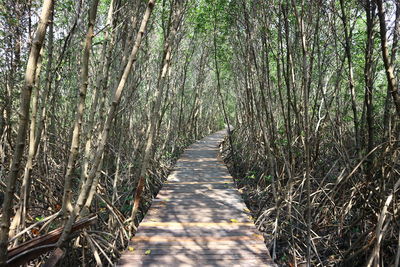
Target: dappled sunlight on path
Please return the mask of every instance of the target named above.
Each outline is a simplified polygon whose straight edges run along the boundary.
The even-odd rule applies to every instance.
[[[225,131],[220,131],[201,140],[187,148],[160,192],[143,220],[140,224],[136,236],[132,238],[128,249],[121,258],[119,266],[274,266],[262,237],[256,229],[225,165],[218,157],[218,147],[225,135]]]

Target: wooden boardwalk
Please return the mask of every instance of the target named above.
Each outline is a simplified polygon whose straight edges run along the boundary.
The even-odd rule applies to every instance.
[[[222,161],[217,158],[219,144],[223,139],[226,131],[220,131],[201,140],[187,148],[163,187],[145,217],[139,226],[138,231],[131,241],[127,251],[121,257],[119,266],[241,266],[276,266],[271,259],[262,237],[255,227],[226,167]]]

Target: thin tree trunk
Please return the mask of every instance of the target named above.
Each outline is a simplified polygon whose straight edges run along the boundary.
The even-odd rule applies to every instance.
[[[308,63],[309,53],[307,44],[303,13],[305,8],[303,1],[302,4],[302,9],[300,15],[297,9],[296,5],[293,0],[292,3],[295,15],[300,32],[301,39],[302,55],[302,75],[303,79],[302,83],[303,95],[303,108],[304,112],[303,114],[304,122],[303,120],[304,134],[304,149],[305,167],[304,178],[306,183],[307,199],[307,206],[305,215],[307,224],[307,267],[311,266],[311,249],[312,245],[311,232],[311,225],[312,221],[311,214],[311,181],[310,172],[311,170],[310,155],[309,126],[310,121],[309,120],[309,84],[310,74],[308,71],[309,67]]]
[[[400,35],[400,1],[396,1],[396,13],[394,29],[393,34],[393,41],[391,55],[391,60],[392,66],[396,59],[396,54],[398,50],[398,47]],[[390,114],[391,114],[390,110],[392,102],[391,100],[392,96],[392,93],[390,89],[390,86],[388,85],[386,97],[385,102],[385,106],[383,119],[383,123],[384,131],[383,140],[386,140],[387,137],[390,136],[390,130],[389,126],[390,120]],[[378,11],[379,13],[379,8]]]
[[[159,121],[160,115],[159,113],[165,84],[166,82],[168,70],[169,70],[172,56],[172,50],[175,40],[175,36],[182,18],[181,0],[177,0],[174,7],[175,9],[171,25],[172,29],[167,36],[167,39],[164,45],[163,57],[160,72],[158,78],[156,90],[154,98],[155,98],[152,108],[150,122],[147,131],[148,135],[141,168],[133,202],[133,206],[130,219],[130,232],[134,228],[136,215],[139,209],[143,191],[146,180],[145,180],[152,153],[153,144],[156,137],[157,125]]]
[[[32,89],[35,83],[35,77],[40,51],[44,41],[45,35],[53,4],[53,0],[44,0],[39,23],[33,40],[26,71],[25,78],[25,84],[21,93],[21,100],[18,133],[16,141],[16,145],[12,161],[11,169],[7,178],[7,188],[3,205],[3,214],[1,218],[0,241],[0,266],[5,266],[7,258],[7,247],[11,213],[12,213],[12,202],[15,189],[16,180],[20,171],[20,167],[25,145],[26,134],[29,120],[30,101]]]
[[[25,225],[25,220],[28,203],[31,173],[33,168],[33,160],[36,153],[35,149],[36,123],[36,119],[38,108],[38,99],[40,82],[39,82],[42,63],[43,51],[43,47],[42,47],[38,61],[35,77],[35,85],[32,89],[31,103],[32,109],[30,113],[30,119],[28,152],[28,156],[27,161],[25,165],[21,188],[20,193],[19,206],[17,211],[11,223],[10,228],[9,236],[13,237],[20,226],[22,229]]]
[[[29,199],[31,184],[31,176],[33,165],[33,161],[36,156],[40,140],[41,133],[43,129],[44,112],[41,111],[45,106],[50,84],[51,69],[52,63],[53,39],[53,14],[54,10],[52,10],[49,24],[48,53],[48,57],[46,75],[46,83],[44,91],[41,95],[42,97],[41,109],[38,109],[39,82],[40,67],[38,62],[38,67],[36,73],[35,87],[32,93],[32,105],[30,130],[29,139],[28,157],[25,166],[24,174],[21,187],[21,192],[18,210],[12,221],[10,228],[10,237],[14,236],[18,228],[24,229],[26,218],[29,206]],[[39,115],[38,123],[36,127],[36,116]]]
[[[141,25],[137,34],[136,39],[122,76],[114,93],[113,100],[109,108],[104,126],[101,135],[100,141],[95,154],[91,168],[85,180],[85,183],[82,188],[75,206],[64,228],[63,232],[56,245],[60,247],[64,246],[68,236],[71,232],[72,226],[75,220],[86,200],[94,179],[98,172],[98,168],[101,163],[103,154],[108,137],[117,108],[120,102],[123,90],[124,89],[129,75],[133,66],[137,59],[137,55],[151,14],[155,4],[155,0],[149,0],[147,7],[142,20]],[[53,256],[48,260],[50,261]]]
[[[71,202],[72,198],[72,179],[75,169],[75,164],[79,151],[81,130],[85,108],[86,95],[89,81],[88,77],[89,71],[89,61],[92,43],[92,39],[94,35],[94,28],[99,0],[94,0],[90,8],[88,22],[88,29],[85,42],[83,55],[82,55],[81,78],[81,85],[79,91],[79,97],[76,112],[71,144],[66,173],[64,177],[64,191],[62,205],[62,213],[66,220],[69,213],[72,211],[73,207]]]
[[[360,138],[359,131],[359,127],[357,109],[355,95],[355,88],[354,81],[353,66],[351,50],[351,37],[348,31],[347,18],[344,5],[344,0],[340,0],[340,4],[342,16],[341,17],[343,25],[345,37],[345,51],[347,59],[348,67],[348,72],[349,86],[351,98],[352,107],[353,115],[353,121],[354,125],[355,135],[356,148],[359,149],[360,142],[359,139]]]
[[[213,38],[214,54],[214,58],[215,70],[217,81],[217,92],[221,102],[221,105],[225,121],[227,125],[228,136],[232,155],[235,155],[234,150],[232,137],[231,132],[231,127],[229,119],[226,111],[226,107],[224,99],[222,95],[221,88],[220,76],[220,72],[218,64],[217,47],[217,15],[216,8],[214,8],[214,25]]]
[[[364,70],[365,90],[365,94],[366,118],[368,138],[367,143],[367,149],[366,154],[373,150],[374,146],[374,130],[373,107],[373,91],[374,87],[373,66],[374,33],[373,31],[375,14],[375,8],[373,2],[370,0],[366,0],[367,32],[366,48],[365,57],[365,66]],[[368,158],[366,172],[368,177],[371,178],[371,170],[373,158],[373,153]]]
[[[398,89],[398,82],[394,73],[393,60],[392,61],[389,55],[388,46],[386,35],[387,31],[386,27],[385,16],[382,0],[375,0],[378,7],[378,12],[380,28],[381,45],[382,55],[385,67],[388,85],[388,90],[391,94],[394,102],[398,118],[400,119],[400,95]],[[397,8],[399,8],[399,4],[397,2]]]
[[[100,115],[103,111],[103,108],[105,100],[103,97],[100,102],[100,97],[104,88],[106,88],[108,83],[108,77],[109,70],[111,63],[111,57],[107,55],[112,50],[114,43],[114,33],[112,33],[114,29],[113,21],[114,5],[115,5],[114,0],[112,0],[110,4],[107,19],[107,24],[110,28],[105,34],[104,41],[102,49],[100,62],[104,62],[103,68],[101,74],[97,77],[96,84],[94,89],[93,98],[92,104],[87,123],[84,136],[85,146],[84,153],[81,176],[81,183],[83,183],[88,171],[91,148],[93,139],[92,137],[95,131],[95,119],[96,111],[97,109]]]

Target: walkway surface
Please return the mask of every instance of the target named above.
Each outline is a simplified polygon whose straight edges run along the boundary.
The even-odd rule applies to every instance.
[[[222,266],[226,267],[237,266],[276,266],[271,259],[262,237],[256,229],[225,165],[218,157],[219,146],[226,132],[220,131],[201,140],[187,148],[178,162],[175,169],[170,175],[167,182],[162,188],[145,217],[139,226],[138,231],[131,241],[127,251],[121,257],[119,266]]]

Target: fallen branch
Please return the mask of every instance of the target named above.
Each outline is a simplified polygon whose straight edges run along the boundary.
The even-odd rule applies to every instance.
[[[22,231],[9,240],[9,243],[13,242],[15,240],[21,236],[25,233],[41,224],[47,222],[47,221],[51,221],[57,217],[60,213],[60,211],[39,221],[33,224],[26,228]]]
[[[58,240],[64,228],[65,227],[60,227],[42,236],[32,239],[13,248],[8,251],[7,256],[8,260],[7,261],[7,266],[18,266],[23,264],[31,260],[36,258],[42,254],[47,252],[53,249],[55,244]],[[75,223],[72,228],[72,232],[75,232],[88,226],[96,222],[98,216],[93,216],[91,217],[85,218]]]

